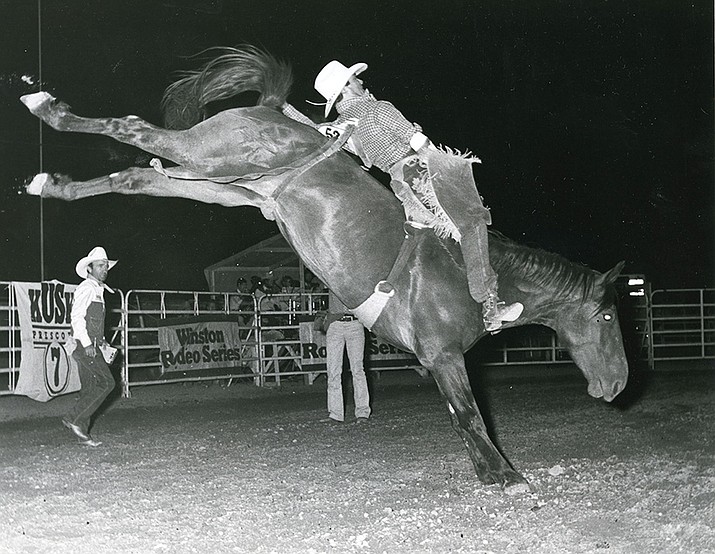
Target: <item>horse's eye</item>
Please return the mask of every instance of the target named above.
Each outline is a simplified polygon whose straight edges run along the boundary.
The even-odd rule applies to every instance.
[[[608,313],[604,313],[603,316],[604,321],[610,321],[614,318],[613,317],[612,315]]]

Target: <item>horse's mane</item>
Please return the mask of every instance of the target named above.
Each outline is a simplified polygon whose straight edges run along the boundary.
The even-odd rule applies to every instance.
[[[560,255],[538,248],[526,246],[513,241],[497,231],[489,230],[490,246],[498,248],[499,255],[492,261],[495,271],[503,278],[512,278],[516,280],[526,279],[538,286],[552,290],[557,297],[567,297],[577,293],[583,300],[595,300],[599,311],[615,302],[615,289],[611,287],[597,287],[598,273],[586,266],[571,261]]]
[[[210,54],[214,56],[198,70],[186,71],[177,74],[180,78],[165,90],[161,103],[165,127],[172,129],[186,129],[206,118],[207,107],[210,103],[229,99],[245,92],[260,92],[257,105],[262,106],[279,107],[284,103],[290,91],[293,81],[292,70],[289,64],[278,59],[265,51],[250,45],[243,45],[238,47],[217,47],[208,49],[196,55],[203,57]]]

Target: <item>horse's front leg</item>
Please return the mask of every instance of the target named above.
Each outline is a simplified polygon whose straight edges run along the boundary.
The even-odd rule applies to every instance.
[[[472,392],[461,352],[443,353],[430,362],[430,372],[435,380],[442,395],[447,401],[453,427],[464,443],[480,481],[486,484],[498,484],[504,487],[523,486],[528,490],[528,484],[525,478],[511,467],[509,463],[497,449],[489,438],[486,427]]]

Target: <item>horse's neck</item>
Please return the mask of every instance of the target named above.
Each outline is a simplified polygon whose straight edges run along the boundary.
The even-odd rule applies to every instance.
[[[499,277],[499,286],[500,296],[504,293],[508,294],[510,299],[522,301],[527,309],[528,320],[523,323],[537,323],[549,325],[553,319],[567,305],[574,302],[582,302],[593,285],[593,272],[589,269],[578,265],[558,255],[515,243],[500,237],[490,236],[490,245],[492,264]]]

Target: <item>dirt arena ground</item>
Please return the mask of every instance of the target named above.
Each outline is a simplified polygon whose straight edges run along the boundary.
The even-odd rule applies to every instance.
[[[341,552],[588,553],[715,553],[714,370],[658,371],[638,379],[627,406],[610,405],[586,396],[586,384],[575,368],[549,376],[539,368],[519,373],[478,379],[479,400],[501,449],[534,486],[534,493],[507,494],[498,487],[479,484],[433,383],[410,372],[383,373],[371,381],[374,415],[368,423],[333,425],[319,422],[325,415],[325,382],[322,378],[311,387],[292,381],[279,389],[258,389],[245,382],[226,386],[197,384],[136,387],[131,399],[116,399],[98,420],[92,433],[105,444],[95,449],[78,446],[58,418],[73,400],[72,395],[41,404],[22,397],[0,397],[0,553],[181,553],[268,552],[329,553]]]

